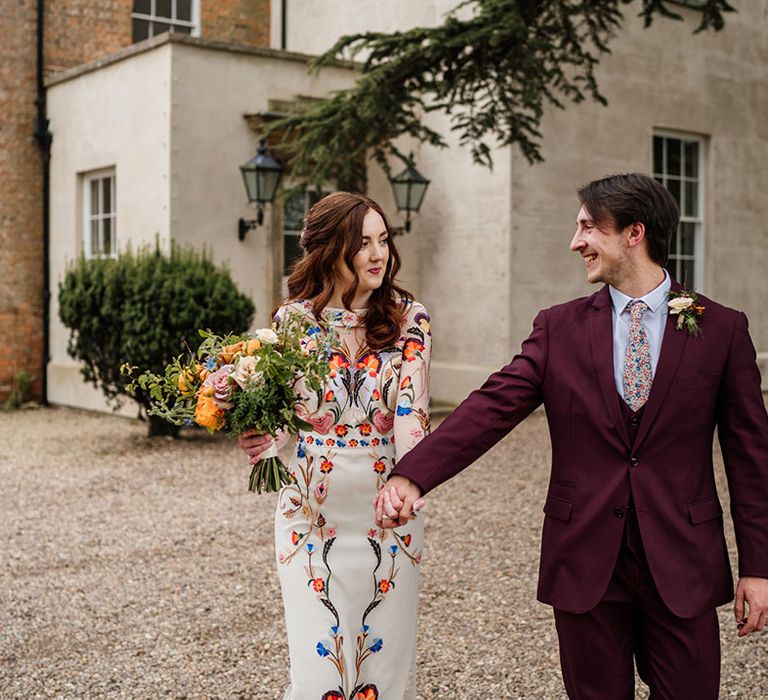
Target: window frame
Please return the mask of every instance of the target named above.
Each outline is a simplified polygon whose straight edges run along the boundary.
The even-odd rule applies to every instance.
[[[680,254],[680,245],[677,246],[678,252],[673,256],[670,251],[670,261],[675,260],[693,260],[694,284],[688,280],[678,279],[677,281],[688,288],[700,292],[704,292],[704,256],[705,218],[706,204],[705,200],[706,146],[706,138],[698,134],[664,129],[653,129],[651,143],[651,173],[654,179],[663,179],[662,183],[667,189],[667,178],[672,177],[680,180],[681,184],[680,207],[680,221],[675,235],[678,236],[678,245],[682,223],[694,224],[694,243],[693,256]],[[654,167],[654,140],[657,137],[665,139],[673,139],[696,144],[698,151],[698,166],[695,176],[685,176],[684,167],[682,163],[680,176],[671,176],[666,172],[657,172]],[[682,183],[696,181],[697,212],[696,216],[685,214],[684,205],[685,189]],[[666,142],[663,168],[666,168]]]
[[[82,249],[86,259],[115,259],[117,255],[117,247],[116,222],[117,218],[116,197],[116,169],[112,167],[84,173],[82,177],[83,210],[82,223]],[[103,223],[107,218],[111,220],[110,239],[110,253],[106,254],[102,250],[92,251],[91,226],[94,220],[98,221],[98,239],[103,250],[104,233]],[[110,179],[110,198],[112,207],[108,213],[103,210],[103,189],[101,182],[106,179]],[[92,203],[91,186],[94,181],[99,181],[98,191],[99,201],[96,214],[92,214],[91,207]]]
[[[153,34],[153,27],[155,23],[159,23],[170,25],[172,31],[173,27],[186,27],[190,28],[189,36],[198,37],[201,35],[200,27],[201,23],[200,18],[200,0],[190,0],[191,4],[190,15],[191,19],[188,21],[157,15],[156,10],[156,6],[157,0],[150,0],[151,6],[150,14],[135,12],[132,8],[131,13],[131,22],[135,19],[149,22],[150,26],[150,39],[161,34]],[[171,0],[171,14],[175,16],[177,8],[177,0]],[[136,40],[133,39],[133,28],[132,31],[132,44],[146,39]]]
[[[287,203],[287,198],[283,197],[281,203],[281,207],[279,249],[279,265],[281,284],[281,288],[284,295],[287,291],[286,283],[289,275],[285,273],[286,269],[285,248],[285,240],[286,236],[299,237],[301,234],[301,230],[289,229],[286,226],[285,213],[285,207]],[[324,185],[320,188],[313,185],[309,185],[301,192],[304,198],[305,210],[305,216],[312,204],[309,198],[311,194],[319,194],[320,196],[317,201],[327,195],[337,190],[332,185]],[[290,184],[286,189],[290,190]]]

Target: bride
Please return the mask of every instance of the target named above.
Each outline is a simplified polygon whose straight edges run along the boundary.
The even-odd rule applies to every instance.
[[[429,396],[430,322],[426,309],[394,280],[401,265],[387,220],[379,205],[364,195],[339,192],[324,197],[309,210],[300,240],[306,255],[296,264],[288,281],[289,298],[274,314],[277,324],[287,311],[302,313],[316,324],[318,343],[332,338],[330,378],[320,392],[304,394],[305,402],[298,410],[313,429],[285,438],[293,446],[289,467],[296,481],[280,491],[275,519],[276,557],[284,604],[290,659],[290,681],[284,700],[410,700],[415,698],[415,645],[417,614],[417,587],[423,540],[423,521],[419,517],[396,529],[377,529],[372,502],[394,464],[429,432]],[[248,431],[238,441],[253,464],[272,443],[272,438]]]

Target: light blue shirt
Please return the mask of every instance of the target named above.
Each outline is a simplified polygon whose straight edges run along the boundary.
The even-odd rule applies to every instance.
[[[668,293],[671,287],[671,280],[665,269],[665,279],[658,287],[639,299],[647,304],[648,308],[642,319],[642,324],[646,331],[650,347],[650,353],[653,377],[655,375],[661,350],[665,325],[668,314]],[[627,346],[629,342],[630,320],[630,312],[626,307],[634,299],[609,286],[613,310],[613,351],[615,384],[619,395],[625,398],[623,385],[624,365],[624,359]]]

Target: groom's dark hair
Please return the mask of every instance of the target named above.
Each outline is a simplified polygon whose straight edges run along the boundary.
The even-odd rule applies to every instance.
[[[679,219],[678,205],[668,190],[653,178],[639,173],[629,173],[610,176],[591,182],[579,189],[578,194],[581,203],[598,226],[609,223],[614,224],[617,229],[621,230],[637,222],[644,224],[648,252],[651,259],[661,267],[667,263],[671,238],[676,232]]]

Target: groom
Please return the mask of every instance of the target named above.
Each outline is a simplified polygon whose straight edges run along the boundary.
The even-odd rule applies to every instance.
[[[605,283],[594,295],[540,311],[519,354],[467,398],[439,428],[399,461],[376,503],[378,524],[391,527],[407,522],[413,502],[472,463],[543,403],[552,441],[551,477],[544,507],[538,599],[552,606],[560,644],[562,673],[569,698],[581,700],[631,700],[634,696],[634,661],[655,700],[717,700],[720,671],[719,630],[715,607],[732,600],[734,593],[712,460],[713,434],[717,430],[727,474],[739,557],[735,612],[739,637],[768,625],[768,424],[753,347],[744,314],[707,299],[673,301],[682,289],[664,270],[671,238],[678,224],[678,207],[666,189],[645,174],[625,174],[594,181],[578,191],[582,206],[570,248],[583,258],[589,283]]]

